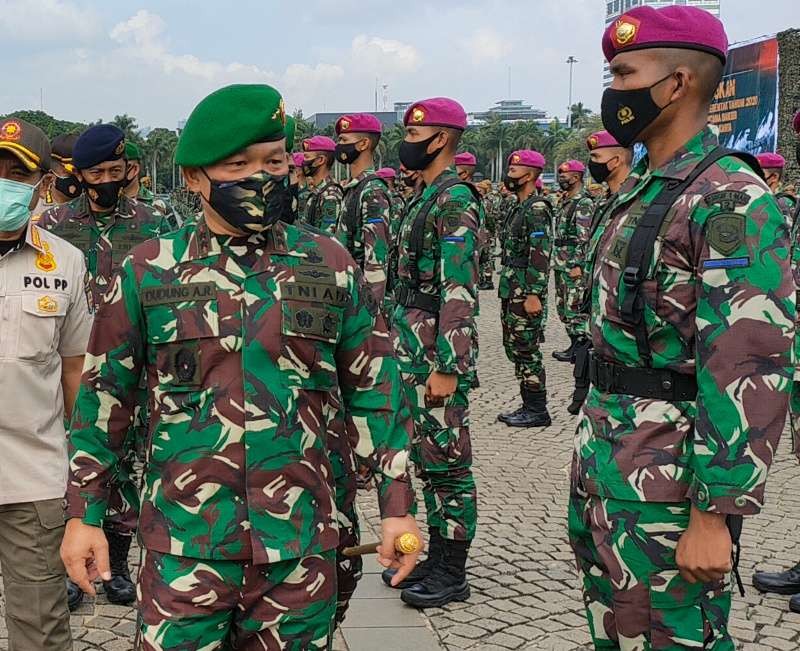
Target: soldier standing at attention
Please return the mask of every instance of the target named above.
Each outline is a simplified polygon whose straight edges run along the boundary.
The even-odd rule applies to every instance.
[[[331,138],[317,135],[302,141],[303,170],[309,190],[309,196],[304,214],[304,221],[310,225],[330,235],[334,235],[339,221],[343,205],[343,191],[337,182],[332,178],[331,173],[334,162],[336,144]]]
[[[792,348],[796,294],[790,271],[790,241],[784,219],[752,156],[720,148],[707,114],[722,75],[729,42],[721,21],[699,8],[675,5],[660,9],[639,6],[609,25],[601,42],[614,80],[603,96],[601,114],[606,129],[624,148],[641,141],[650,154],[637,164],[618,192],[597,248],[592,272],[590,389],[576,432],[568,531],[580,571],[589,626],[597,649],[735,649],[727,628],[732,594],[725,576],[735,568],[731,559],[744,516],[757,514],[763,506],[766,477],[784,425],[793,373]]]
[[[521,150],[511,154],[504,182],[507,188],[516,194],[518,201],[508,220],[502,251],[499,291],[504,348],[508,358],[515,366],[515,375],[520,384],[522,406],[512,412],[498,415],[498,420],[512,427],[546,427],[552,423],[547,410],[546,377],[540,349],[546,313],[546,300],[549,277],[549,263],[551,243],[552,215],[550,204],[535,193],[535,184],[546,164],[544,156],[534,150]]]
[[[64,529],[63,499],[68,468],[64,419],[71,416],[92,321],[85,295],[85,266],[81,252],[67,242],[35,226],[30,219],[45,174],[50,170],[51,147],[43,130],[18,118],[0,120],[0,363],[0,389],[5,400],[0,416],[0,557],[7,632],[9,648],[22,651],[72,651],[72,644],[64,567],[58,552]]]
[[[344,184],[344,208],[337,228],[336,237],[346,247],[362,270],[368,287],[372,292],[378,305],[383,305],[387,279],[389,247],[389,233],[391,213],[391,202],[387,184],[376,175],[374,167],[374,152],[381,138],[382,127],[380,121],[373,115],[363,113],[340,116],[335,126],[337,136],[336,159],[349,168],[350,179]]]
[[[492,255],[493,241],[492,235],[488,230],[486,217],[482,220],[483,226],[479,235],[480,239],[480,251],[479,258],[480,272],[478,286],[480,290],[489,290],[494,288],[493,280],[494,266],[494,259]],[[477,164],[476,156],[469,152],[456,153],[455,162],[457,175],[462,181],[474,185],[473,179]]]
[[[588,320],[589,316],[591,283],[591,273],[597,245],[604,231],[607,211],[611,207],[622,184],[629,174],[633,157],[633,149],[622,147],[607,131],[600,131],[590,135],[587,139],[587,145],[590,155],[589,170],[592,177],[599,184],[606,183],[607,188],[603,196],[599,197],[596,201],[592,218],[583,276],[586,280],[581,308],[585,316],[583,321],[584,329],[579,338],[575,353],[575,388],[572,401],[567,408],[568,414],[577,415],[586,397],[589,387],[589,371],[590,329]]]
[[[199,649],[240,648],[328,649],[336,606],[335,549],[339,541],[325,422],[335,412],[328,400],[340,392],[354,450],[376,475],[383,533],[380,561],[397,568],[399,581],[412,569],[417,555],[399,556],[394,551],[396,538],[407,532],[420,534],[409,512],[414,499],[407,477],[407,449],[410,426],[388,332],[352,258],[332,239],[281,222],[285,194],[288,190],[283,101],[278,92],[266,85],[233,85],[210,94],[192,111],[175,154],[189,189],[202,196],[203,218],[195,224],[136,248],[120,267],[110,299],[101,306],[89,346],[91,361],[85,369],[70,436],[71,464],[67,509],[68,525],[61,551],[72,577],[87,591],[93,574],[108,574],[105,537],[100,526],[106,510],[106,483],[129,429],[135,405],[132,391],[145,371],[151,407],[140,528],[143,557],[138,586],[140,606],[139,635],[144,651],[184,649],[188,640]]]
[[[556,211],[555,231],[553,253],[553,263],[558,315],[565,327],[571,343],[565,351],[555,351],[551,354],[557,361],[572,362],[574,358],[575,348],[581,335],[585,328],[584,322],[585,318],[581,309],[584,293],[583,267],[594,205],[594,200],[584,187],[585,166],[577,160],[570,160],[561,164],[558,169],[558,182],[562,192]]]
[[[468,598],[470,590],[465,569],[470,544],[475,534],[477,516],[475,483],[472,472],[472,452],[469,428],[469,392],[476,378],[477,338],[475,319],[478,308],[478,236],[481,218],[480,200],[474,188],[457,177],[453,169],[456,148],[466,126],[466,115],[460,104],[444,97],[414,102],[405,114],[406,136],[400,147],[400,160],[407,169],[421,173],[420,185],[407,210],[399,237],[398,286],[394,296],[397,306],[391,323],[404,387],[416,421],[411,456],[423,486],[430,540],[429,555],[399,587],[403,587],[402,601],[420,608],[441,606]],[[392,572],[385,572],[384,581],[392,580]]]
[[[123,191],[129,180],[132,169],[126,164],[124,133],[114,125],[103,124],[90,127],[80,135],[73,148],[73,163],[76,175],[84,191],[82,195],[68,203],[45,212],[38,222],[39,226],[65,239],[84,253],[88,272],[88,285],[93,312],[102,304],[104,296],[123,260],[134,246],[169,230],[162,216],[145,204],[126,197]],[[134,469],[136,435],[125,440],[130,444],[110,478],[109,510],[103,520],[111,558],[111,579],[103,583],[110,603],[128,605],[136,599],[135,588],[128,569],[128,552],[136,529],[139,509],[137,484]],[[74,609],[82,602],[83,595],[76,585],[69,584],[70,606]],[[138,412],[134,430],[144,428],[144,415]],[[144,403],[144,391],[139,393],[141,408]]]
[[[782,183],[784,170],[786,162],[784,157],[776,153],[769,152],[767,153],[760,153],[756,157],[764,172],[766,182],[775,195],[782,212],[787,219],[790,228],[794,227],[794,223],[798,208],[798,198],[793,194],[784,190]]]

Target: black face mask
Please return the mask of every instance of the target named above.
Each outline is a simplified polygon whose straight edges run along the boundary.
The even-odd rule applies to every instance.
[[[565,180],[560,180],[559,179],[558,184],[561,189],[565,191],[569,190],[572,186],[573,184],[571,180],[563,179]]]
[[[356,149],[356,143],[352,143],[348,144],[336,144],[335,151],[336,160],[346,165],[351,165],[359,158],[362,152]]]
[[[314,166],[313,164],[316,159],[311,159],[311,160],[304,162],[302,166],[302,170],[304,175],[309,178],[313,177],[316,172],[319,168],[318,166]]]
[[[296,208],[296,200],[292,199],[288,185],[288,176],[275,176],[265,172],[259,172],[238,181],[227,182],[212,180],[203,169],[210,182],[211,189],[207,202],[229,225],[242,232],[253,234],[262,232],[281,219],[293,219],[293,204]]]
[[[124,178],[120,180],[94,184],[83,181],[82,186],[90,200],[103,209],[111,209],[116,207],[122,190],[127,184],[127,179]]]
[[[71,199],[77,198],[83,191],[80,181],[73,174],[66,177],[55,176],[54,187],[59,193]]]
[[[607,180],[611,173],[606,163],[596,162],[590,160],[588,164],[589,171],[593,179],[598,183],[603,183]]]
[[[401,181],[405,187],[410,188],[414,188],[416,184],[416,179],[411,175],[401,175]]]
[[[661,107],[655,102],[652,96],[652,89],[671,77],[671,73],[648,87],[628,90],[619,90],[608,88],[603,93],[601,105],[601,116],[604,127],[623,147],[628,147],[637,142],[637,138],[661,113],[668,105]]]
[[[420,171],[426,169],[445,147],[441,147],[432,153],[427,153],[427,147],[438,137],[439,132],[427,139],[419,142],[402,141],[399,148],[399,159],[406,169],[416,171]]]
[[[507,174],[503,177],[503,182],[506,188],[511,192],[515,192],[519,191],[524,184],[521,181],[521,177],[511,177]]]

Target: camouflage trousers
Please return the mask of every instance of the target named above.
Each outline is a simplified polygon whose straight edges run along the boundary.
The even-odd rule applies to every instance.
[[[585,326],[586,316],[582,308],[585,294],[585,284],[583,275],[576,279],[570,277],[567,270],[555,269],[554,274],[557,304],[557,310],[559,318],[566,328],[567,332],[570,336],[579,336],[585,332]]]
[[[336,601],[335,551],[264,565],[254,565],[246,561],[231,561],[188,558],[144,550],[138,582],[139,624],[134,651],[283,651],[328,650],[331,644]]]
[[[543,391],[546,387],[546,374],[539,345],[543,339],[543,329],[546,312],[544,308],[546,297],[540,297],[543,304],[543,312],[538,316],[534,317],[526,313],[524,309],[525,297],[502,299],[501,304],[501,317],[504,347],[507,357],[515,366],[515,374],[518,381],[528,389],[532,391]]]
[[[485,281],[491,281],[495,270],[494,245],[494,239],[491,235],[487,235],[487,241],[481,246],[479,256],[480,278]]]
[[[363,562],[362,557],[347,557],[343,555],[343,550],[360,544],[360,531],[359,522],[355,506],[356,485],[354,476],[350,476],[337,481],[336,492],[337,519],[339,528],[339,545],[336,552],[337,599],[335,620],[337,625],[343,622],[351,599],[363,574]]]
[[[472,378],[460,377],[456,391],[441,407],[427,407],[425,397],[425,384],[428,376],[404,373],[402,377],[404,387],[415,421],[410,457],[415,466],[417,476],[423,484],[423,494],[427,512],[427,527],[437,529],[445,539],[471,541],[475,535],[477,519],[477,491],[472,469],[472,452],[469,428],[469,391],[472,385]]]
[[[718,651],[733,651],[735,646],[726,630],[731,604],[730,588],[721,581],[713,584],[690,584],[682,578],[676,566],[675,551],[680,536],[689,524],[690,503],[635,502],[580,495],[572,493],[569,508],[569,536],[583,584],[583,597],[591,634],[596,649],[618,649],[624,651],[699,649]]]

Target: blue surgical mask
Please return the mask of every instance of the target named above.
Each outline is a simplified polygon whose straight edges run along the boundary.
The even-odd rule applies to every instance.
[[[32,185],[6,179],[0,179],[0,232],[13,232],[22,228],[30,218],[31,214],[30,207],[34,193],[38,185]]]

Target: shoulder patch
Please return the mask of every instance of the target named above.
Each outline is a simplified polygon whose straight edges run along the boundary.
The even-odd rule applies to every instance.
[[[733,190],[728,190],[724,191],[719,191],[704,195],[703,199],[705,204],[710,207],[717,205],[722,209],[726,211],[733,211],[737,207],[747,205],[750,201],[751,197],[746,192]]]
[[[713,248],[723,255],[728,256],[741,246],[744,241],[745,235],[745,216],[737,213],[720,213],[709,218],[706,227],[706,236],[709,246]]]

